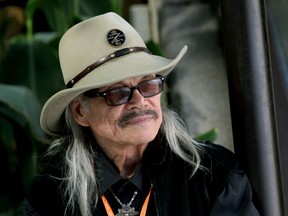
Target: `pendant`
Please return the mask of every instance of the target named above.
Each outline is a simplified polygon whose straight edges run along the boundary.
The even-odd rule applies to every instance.
[[[130,205],[127,205],[123,204],[121,209],[118,209],[118,213],[114,216],[132,216],[140,214],[137,211],[136,212],[134,207],[130,207]]]

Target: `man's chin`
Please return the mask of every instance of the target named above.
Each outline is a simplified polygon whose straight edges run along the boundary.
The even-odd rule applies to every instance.
[[[143,143],[148,143],[154,140],[159,130],[151,130],[151,126],[147,126],[147,125],[146,126],[142,126],[126,127],[128,128],[124,129],[125,131],[124,135],[128,142],[128,140],[132,143],[138,143],[136,142]]]

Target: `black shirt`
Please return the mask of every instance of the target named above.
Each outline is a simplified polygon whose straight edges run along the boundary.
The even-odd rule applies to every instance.
[[[100,190],[100,196],[105,196],[109,203],[115,215],[118,213],[118,209],[121,208],[121,204],[117,201],[114,195],[116,195],[123,204],[128,204],[133,196],[136,190],[137,194],[135,198],[131,204],[131,207],[134,207],[136,211],[140,213],[144,202],[149,192],[151,187],[151,183],[147,174],[147,168],[150,162],[149,160],[151,148],[155,148],[155,143],[150,143],[144,153],[141,163],[137,169],[134,175],[129,179],[123,179],[120,175],[118,170],[116,166],[100,151],[98,155],[98,165],[97,167],[101,177],[99,186]],[[151,201],[148,206],[147,215],[156,215],[152,213],[154,212],[153,195],[149,196]],[[106,213],[102,200],[97,204],[97,210],[101,212],[105,215]],[[112,191],[114,194],[113,196]]]

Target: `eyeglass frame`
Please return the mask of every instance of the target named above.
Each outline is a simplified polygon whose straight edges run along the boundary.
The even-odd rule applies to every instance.
[[[160,75],[156,75],[156,77],[152,79],[141,81],[138,85],[130,87],[126,86],[113,88],[102,92],[98,92],[97,89],[92,89],[87,91],[83,93],[83,95],[89,98],[102,97],[104,98],[107,105],[110,106],[119,106],[130,102],[133,97],[133,94],[134,90],[138,90],[139,93],[145,98],[149,98],[159,94],[163,91],[164,87],[164,85],[165,77],[164,77]],[[126,102],[124,102],[117,104],[112,104],[107,100],[107,96],[106,98],[108,92],[118,89],[122,89],[120,88],[126,88],[130,89],[130,93]],[[141,86],[146,83],[153,80],[157,80],[158,79],[162,82],[159,82],[159,86],[161,83],[160,91],[155,94],[147,96],[142,95],[142,93],[140,89]]]

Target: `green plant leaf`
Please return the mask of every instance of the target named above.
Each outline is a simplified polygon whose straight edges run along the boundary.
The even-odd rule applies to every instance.
[[[213,142],[214,141],[217,139],[218,135],[218,129],[216,128],[212,128],[212,129],[208,131],[196,136],[195,139],[199,141],[208,141],[208,140]]]
[[[42,10],[44,12],[46,20],[47,21],[51,31],[57,32],[62,35],[70,26],[73,21],[75,15],[74,12],[73,7],[74,5],[70,3],[74,1],[70,1],[50,0],[49,1],[45,0],[47,1],[42,1],[39,5],[39,6],[38,10]]]
[[[22,127],[27,127],[27,126],[31,128],[31,133],[36,140],[43,141],[44,135],[40,127],[39,119],[40,115],[40,105],[37,99],[30,90],[25,87],[21,86],[14,86],[10,85],[0,84],[0,103],[2,104],[0,108],[0,113],[15,122]]]
[[[123,0],[110,0],[111,5],[112,9],[111,11],[112,11],[120,15],[121,17],[123,14]]]
[[[34,13],[38,6],[41,0],[28,0],[27,4],[25,8],[26,24],[27,32],[27,36],[28,40],[32,39],[33,35],[33,17]]]
[[[113,9],[111,4],[109,0],[96,0],[98,1],[90,0],[79,0],[79,16],[81,19],[81,20],[108,12],[113,11],[112,9]],[[122,0],[117,0],[120,1]]]
[[[40,143],[45,142],[45,137],[44,133],[40,128],[39,120],[40,112],[40,105],[36,97],[28,88],[21,86],[16,86],[0,84],[0,168],[2,173],[5,177],[0,187],[0,200],[5,201],[7,205],[1,206],[0,211],[6,211],[17,206],[19,206],[25,196],[25,191],[33,178],[37,171],[37,164],[38,160],[37,156],[40,148]]]
[[[109,1],[105,0],[74,0],[52,0],[44,1],[39,5],[39,9],[43,11],[45,14],[46,19],[52,31],[58,32],[62,35],[68,28],[85,19],[101,14],[112,11],[112,6]]]
[[[19,85],[23,85],[27,87],[37,95],[42,105],[52,94],[53,94],[57,91],[64,88],[64,85],[58,58],[56,55],[56,49],[51,48],[51,45],[43,43],[38,37],[33,40],[27,40],[27,38],[22,36],[17,38],[13,41],[11,43],[6,53],[1,62],[1,71],[0,82],[7,84]]]
[[[157,55],[164,56],[163,50],[162,50],[160,45],[158,44],[157,44],[151,40],[146,43],[147,47],[152,54]]]

